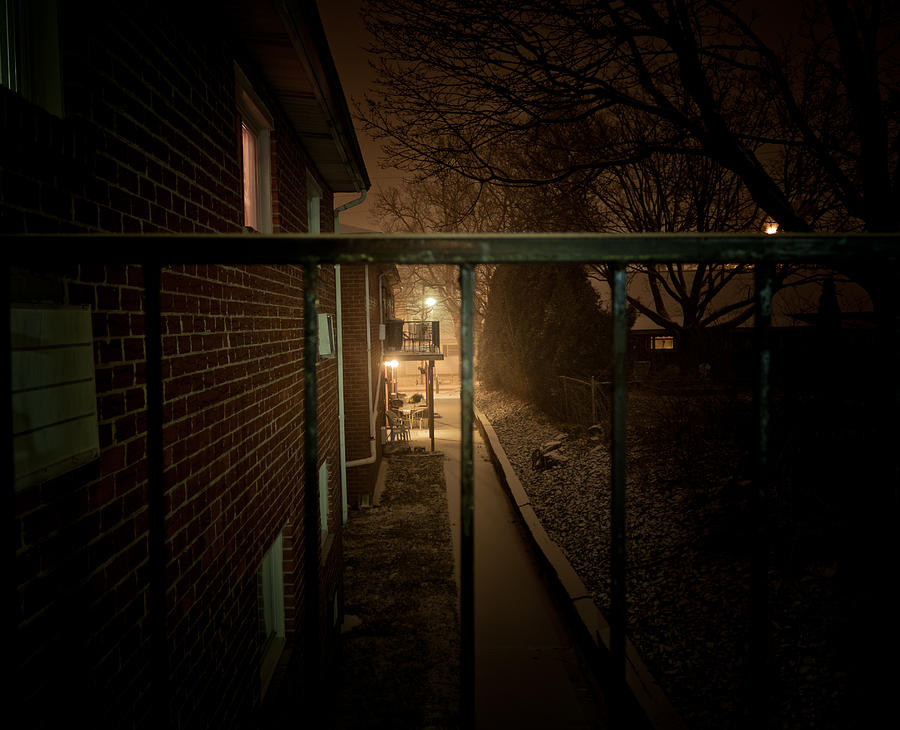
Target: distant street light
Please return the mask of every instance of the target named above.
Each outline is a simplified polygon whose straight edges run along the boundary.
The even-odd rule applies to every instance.
[[[765,232],[770,235],[777,233],[778,229],[778,225],[775,223],[769,223],[766,228]]]

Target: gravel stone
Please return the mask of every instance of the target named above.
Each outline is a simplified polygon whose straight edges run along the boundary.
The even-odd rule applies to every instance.
[[[750,553],[746,516],[751,482],[746,474],[749,462],[739,430],[745,416],[753,417],[748,398],[719,400],[707,414],[697,413],[697,399],[665,397],[630,389],[628,400],[627,525],[627,618],[629,635],[646,663],[690,728],[709,730],[734,727],[740,716],[749,621]],[[609,567],[610,460],[607,445],[596,436],[607,431],[602,424],[590,429],[556,423],[533,406],[506,393],[476,390],[476,404],[492,424],[546,531],[561,548],[603,612],[609,613],[608,571]],[[770,595],[778,696],[772,698],[782,728],[846,728],[848,712],[839,699],[845,694],[845,674],[837,668],[832,642],[835,626],[833,565],[825,561],[818,570],[796,577],[774,568],[770,576]],[[532,453],[557,438],[567,459],[545,470],[532,469]]]

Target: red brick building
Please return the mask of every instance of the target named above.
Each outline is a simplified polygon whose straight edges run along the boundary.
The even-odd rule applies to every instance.
[[[7,461],[14,484],[16,655],[14,697],[29,728],[86,723],[92,727],[252,727],[276,668],[292,656],[310,667],[327,666],[334,652],[341,611],[341,533],[349,502],[371,491],[380,452],[378,398],[379,327],[391,290],[375,267],[322,267],[318,272],[318,321],[323,334],[317,365],[318,464],[304,464],[304,270],[292,265],[216,265],[214,250],[200,263],[162,266],[158,289],[145,289],[150,266],[46,261],[37,250],[17,254],[8,270],[12,360],[12,430]],[[363,192],[370,184],[314,2],[24,2],[6,3],[3,39],[16,63],[0,67],[0,233],[235,233],[252,249],[254,234],[332,231],[334,192]],[[162,443],[154,450],[149,423],[153,388],[161,388]],[[317,475],[320,515],[309,519],[304,477],[308,465]],[[160,378],[149,374],[148,332],[160,327]],[[159,291],[159,322],[147,322],[147,291]],[[304,701],[309,708],[318,691],[309,683]],[[72,247],[90,247],[90,239],[72,238]],[[161,493],[151,476],[159,467]]]

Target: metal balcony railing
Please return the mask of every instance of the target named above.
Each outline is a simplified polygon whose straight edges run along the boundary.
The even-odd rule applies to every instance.
[[[305,276],[305,370],[306,558],[311,576],[319,567],[317,463],[318,455],[316,371],[318,346],[317,271],[318,265],[390,263],[458,265],[461,294],[461,560],[460,597],[462,726],[474,726],[474,643],[473,338],[475,265],[511,263],[605,263],[613,269],[613,381],[611,407],[610,596],[609,677],[613,722],[626,703],[626,583],[625,542],[626,266],[631,263],[747,263],[755,266],[756,298],[756,459],[754,555],[749,651],[757,696],[764,699],[767,686],[767,537],[765,515],[770,493],[770,329],[773,270],[776,263],[800,263],[900,271],[900,234],[833,235],[655,234],[612,235],[598,234],[414,234],[362,237],[327,234],[315,235],[218,235],[40,235],[7,237],[7,256],[15,263],[131,263],[143,258],[147,324],[148,442],[152,575],[165,577],[165,540],[163,475],[159,272],[162,265],[195,263],[244,264],[301,264],[311,275]],[[309,581],[306,622],[313,647],[319,642],[317,581]],[[765,717],[751,719],[751,727],[765,727]],[[900,337],[900,322],[892,323],[893,337]],[[151,590],[158,604],[165,597]],[[314,652],[305,652],[312,662],[318,660]],[[893,395],[896,407],[900,392],[895,387]],[[751,712],[765,706],[759,701]]]
[[[430,355],[440,354],[440,321],[418,320],[405,321],[401,320],[389,320],[385,325],[385,335],[384,348],[387,353],[417,354]]]

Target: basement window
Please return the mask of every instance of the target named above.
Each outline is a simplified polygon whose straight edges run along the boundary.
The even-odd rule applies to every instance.
[[[261,680],[262,694],[264,695],[272,679],[285,643],[284,588],[283,563],[283,538],[280,532],[274,542],[263,558],[260,568],[260,588],[263,628],[265,640],[261,670]]]
[[[90,308],[82,307],[12,305],[10,312],[14,466],[16,491],[44,482],[70,471],[99,457],[99,439]]]

